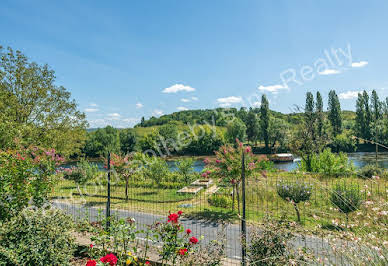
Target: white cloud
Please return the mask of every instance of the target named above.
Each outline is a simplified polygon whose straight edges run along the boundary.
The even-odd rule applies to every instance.
[[[194,101],[197,101],[198,99],[199,98],[194,96],[190,98]]]
[[[241,96],[228,96],[230,97],[218,98],[217,101],[221,107],[228,107],[232,105],[232,104],[241,103],[243,101]]]
[[[107,115],[112,118],[117,118],[121,116],[120,114],[116,113],[112,113]]]
[[[196,89],[189,86],[186,86],[182,84],[176,84],[172,86],[164,89],[163,90],[162,92],[165,93],[176,93],[180,91],[184,91],[189,92],[195,91]]]
[[[345,99],[345,100],[357,98],[359,93],[361,92],[359,91],[349,91],[345,92],[339,94],[339,99]]]
[[[182,98],[181,101],[184,102],[190,102],[190,99]]]
[[[87,112],[91,112],[90,113],[92,112],[96,112],[100,110],[96,108],[87,108],[83,111]]]
[[[331,69],[325,69],[324,71],[317,73],[320,75],[328,75],[339,74],[340,72],[339,70]]]
[[[369,64],[368,63],[367,61],[361,61],[359,62],[354,62],[350,65],[353,67],[360,68],[358,67],[363,67]]]
[[[109,125],[114,127],[117,128],[125,128],[132,127],[140,121],[140,119],[138,118],[129,118],[119,119],[121,118],[113,119],[107,118],[105,119],[98,119],[90,120],[89,123],[91,128],[100,128],[105,127]]]
[[[136,104],[136,108],[139,109],[145,106],[141,103],[139,102],[137,103]]]
[[[257,101],[252,103],[252,107],[256,107],[257,108],[261,106],[261,102]]]
[[[95,103],[90,103],[89,106],[93,107],[97,107],[99,106]]]
[[[154,115],[152,116],[159,116],[163,115],[163,110],[161,110],[155,109],[152,114]]]
[[[183,111],[188,110],[188,108],[186,107],[177,107],[178,110]]]
[[[267,86],[260,85],[257,90],[264,91],[270,92],[275,94],[279,92],[279,91],[283,89],[287,89],[287,87],[279,84],[275,85],[271,85]]]

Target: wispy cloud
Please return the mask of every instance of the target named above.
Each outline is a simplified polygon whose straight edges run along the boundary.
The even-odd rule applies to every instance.
[[[164,114],[163,110],[155,109],[152,114],[154,116],[160,116]]]
[[[164,89],[161,91],[164,93],[176,93],[182,91],[191,92],[196,90],[195,88],[181,84],[176,84],[172,86]]]
[[[189,108],[185,107],[179,106],[181,107],[177,107],[178,110],[182,111],[189,110],[187,109]]]
[[[218,98],[217,100],[218,104],[222,107],[228,107],[232,105],[232,104],[241,103],[242,103],[243,100],[241,96],[228,96],[230,97]]]
[[[287,87],[283,85],[277,84],[276,85],[272,85],[266,86],[261,85],[258,87],[258,91],[259,90],[263,92],[268,92],[276,94],[277,93],[281,90],[286,89],[287,89]]]
[[[325,69],[324,71],[317,73],[320,75],[328,75],[339,74],[340,72],[339,70],[333,69]]]
[[[369,64],[368,63],[367,61],[361,61],[359,62],[353,62],[351,65],[352,67],[357,68],[363,67]]]
[[[186,98],[182,98],[181,101],[184,102],[190,102],[191,100]]]
[[[139,102],[137,103],[136,104],[136,108],[139,109],[145,106],[141,103]]]
[[[199,98],[194,96],[190,98],[194,101],[197,101],[198,99]]]
[[[107,115],[110,119],[118,119],[122,116],[118,113],[111,113]]]
[[[357,98],[359,93],[361,92],[359,91],[347,91],[339,94],[339,99],[345,99],[345,100]]]
[[[90,113],[94,112],[98,112],[100,110],[96,108],[85,108],[85,110],[83,111]]]
[[[89,106],[93,107],[97,107],[99,106],[95,103],[90,103]]]

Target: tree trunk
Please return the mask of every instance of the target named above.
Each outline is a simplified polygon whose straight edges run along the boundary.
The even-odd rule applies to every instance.
[[[300,215],[299,210],[296,203],[293,203],[297,216],[297,221],[300,222]]]
[[[125,192],[126,201],[128,201],[128,186],[129,180],[128,179],[130,178],[126,177]]]

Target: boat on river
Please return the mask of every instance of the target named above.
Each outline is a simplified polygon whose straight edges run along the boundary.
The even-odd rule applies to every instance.
[[[274,162],[292,162],[294,161],[294,157],[293,154],[289,153],[277,153],[279,154],[275,154],[271,155],[269,159]]]

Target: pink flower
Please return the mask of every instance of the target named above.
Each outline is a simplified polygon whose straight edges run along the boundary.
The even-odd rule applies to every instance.
[[[202,173],[201,176],[203,177],[207,177],[207,174],[206,173]]]
[[[250,153],[251,151],[251,147],[247,146],[249,147],[246,147],[245,151],[246,153]]]
[[[221,162],[218,158],[216,161],[216,163],[220,163]]]

